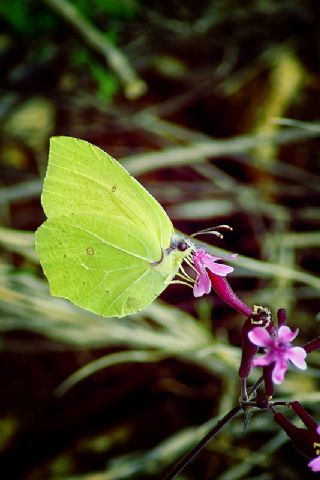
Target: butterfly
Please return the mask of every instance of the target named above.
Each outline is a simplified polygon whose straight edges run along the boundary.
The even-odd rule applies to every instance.
[[[66,298],[77,305],[105,317],[122,317],[139,311],[151,303],[167,286],[179,271],[182,261],[190,255],[192,244],[176,233],[169,217],[154,197],[113,158],[101,149],[83,140],[65,136],[51,138],[48,165],[41,200],[47,219],[37,230],[35,236],[36,250],[45,274],[48,279],[52,295]]]

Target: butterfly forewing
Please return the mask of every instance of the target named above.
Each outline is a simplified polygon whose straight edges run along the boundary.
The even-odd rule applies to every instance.
[[[116,215],[140,226],[140,235],[145,238],[146,242],[158,244],[158,253],[169,246],[173,228],[171,221],[161,206],[119,163],[106,153],[97,147],[85,141],[69,137],[52,137],[50,145],[49,162],[42,197],[42,203],[46,214],[48,218],[69,214],[91,214],[95,212],[106,216],[106,222],[109,216]]]

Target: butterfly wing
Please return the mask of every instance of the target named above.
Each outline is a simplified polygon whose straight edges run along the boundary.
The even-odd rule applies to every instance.
[[[176,274],[184,254],[176,250],[163,257],[163,252],[169,246],[173,228],[171,221],[158,202],[132,177],[115,160],[98,148],[86,142],[68,137],[57,137],[52,139],[49,158],[49,163],[42,196],[42,203],[48,219],[36,232],[36,248],[53,295],[65,297],[77,305],[104,316],[123,316],[140,310],[152,302],[167,285],[168,281]]]
[[[48,218],[69,214],[86,214],[90,215],[94,212],[105,215],[107,220],[110,215],[115,215],[126,218],[133,223],[140,225],[140,234],[148,237],[147,242],[154,245],[156,252],[156,261],[161,255],[161,248],[167,248],[170,244],[170,239],[173,232],[173,226],[167,214],[154,197],[115,160],[104,151],[86,141],[70,137],[52,137],[50,142],[49,161],[41,199],[44,210]]]

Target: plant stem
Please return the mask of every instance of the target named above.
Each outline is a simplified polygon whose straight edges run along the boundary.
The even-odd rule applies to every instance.
[[[198,442],[196,446],[187,453],[173,468],[164,478],[163,480],[174,480],[177,476],[193,459],[216,434],[233,418],[241,411],[241,407],[238,405],[231,410],[220,420],[217,423],[213,428],[209,430],[205,436]]]
[[[178,474],[182,472],[187,465],[196,457],[209,441],[213,439],[218,432],[242,410],[241,406],[237,405],[230,410],[222,419],[217,422],[215,426],[211,428],[203,438],[175,465],[163,479],[164,480],[174,480]],[[263,380],[262,375],[255,383],[253,386],[248,389],[248,393],[249,397],[258,389]]]

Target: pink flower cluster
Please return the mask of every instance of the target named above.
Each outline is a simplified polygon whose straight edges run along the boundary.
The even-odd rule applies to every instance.
[[[234,259],[238,256],[235,253],[224,258],[211,255],[201,248],[197,248],[192,255],[192,260],[196,273],[196,277],[193,288],[194,297],[199,297],[210,292],[212,288],[219,295],[221,299],[237,311],[247,316],[251,313],[252,309],[239,298],[232,289],[226,277],[230,273],[235,269],[233,267],[217,262],[222,262],[226,259]]]
[[[197,248],[192,258],[196,271],[196,279],[193,290],[194,296],[197,297],[210,293],[211,289],[211,282],[207,273],[207,269],[215,275],[224,277],[229,273],[233,272],[234,268],[217,262],[225,259],[210,255],[203,248]],[[227,257],[232,259],[236,258],[237,255],[234,254]]]
[[[245,386],[252,367],[263,367],[263,373],[266,398],[272,398],[275,384],[279,384],[283,382],[290,363],[300,370],[307,369],[306,359],[307,353],[320,348],[320,337],[306,344],[304,348],[291,345],[299,333],[299,329],[291,330],[286,324],[286,312],[284,308],[278,310],[277,314],[278,320],[278,329],[274,325],[270,309],[263,307],[257,307],[251,308],[239,299],[228,283],[226,276],[234,270],[233,267],[221,263],[226,259],[234,259],[238,255],[230,255],[224,258],[211,255],[201,248],[196,248],[193,253],[191,258],[196,274],[193,289],[194,297],[200,297],[211,292],[212,287],[224,301],[237,311],[248,317],[242,328],[242,357],[239,374],[243,386]],[[299,449],[311,459],[308,465],[313,472],[320,472],[320,445],[318,441],[320,434],[320,428],[296,400],[290,404],[306,425],[308,429],[302,429],[297,427],[284,417],[282,413],[273,410],[273,415],[276,422],[283,428]],[[258,348],[264,348],[264,353],[257,357]],[[312,458],[315,453],[316,457]]]
[[[256,346],[265,348],[265,353],[263,356],[253,359],[252,366],[262,366],[262,367],[274,364],[272,375],[272,381],[276,384],[280,384],[284,381],[284,377],[287,370],[289,362],[293,363],[299,369],[305,370],[307,367],[305,360],[307,353],[302,347],[293,347],[291,343],[296,337],[298,334],[299,330],[292,331],[288,326],[281,326],[275,335],[270,335],[266,329],[262,327],[256,327],[247,334],[251,342]]]

